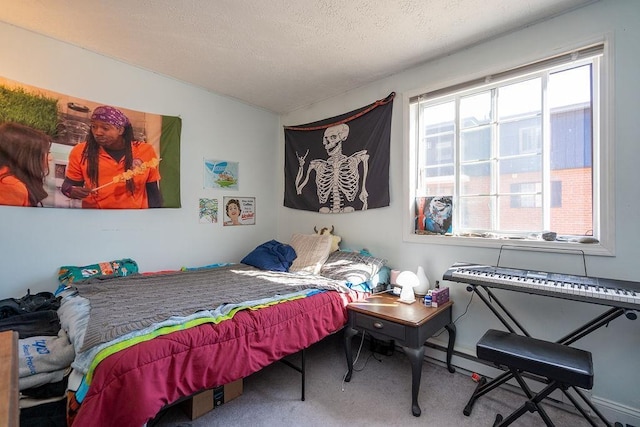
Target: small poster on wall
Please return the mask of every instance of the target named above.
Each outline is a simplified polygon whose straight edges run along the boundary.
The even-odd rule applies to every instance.
[[[452,196],[435,196],[431,197],[416,197],[415,206],[415,234],[445,234],[452,233],[452,217],[453,211],[452,200]]]
[[[255,197],[239,197],[225,196],[223,200],[225,212],[223,226],[247,225],[254,225],[256,217]]]
[[[216,199],[201,198],[199,201],[199,223],[218,223],[218,200]]]
[[[239,168],[239,163],[221,160],[204,159],[204,188],[210,188],[230,190],[238,190]]]

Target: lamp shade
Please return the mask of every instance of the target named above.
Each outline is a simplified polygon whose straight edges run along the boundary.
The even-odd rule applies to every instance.
[[[414,289],[415,294],[423,296],[427,294],[430,287],[430,283],[428,279],[422,266],[418,266],[416,275],[418,279],[418,285],[415,286]]]
[[[402,288],[400,295],[400,300],[403,302],[411,302],[415,301],[414,287],[418,285],[419,281],[417,275],[411,271],[403,271],[398,275],[397,280],[397,284],[401,286]]]

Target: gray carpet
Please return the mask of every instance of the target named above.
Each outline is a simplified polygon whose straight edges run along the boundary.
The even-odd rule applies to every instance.
[[[174,406],[161,415],[156,427],[255,426],[387,426],[392,425],[415,426],[492,426],[497,412],[505,416],[522,404],[523,396],[506,389],[496,389],[477,400],[469,417],[463,415],[463,409],[476,386],[469,374],[460,370],[453,374],[439,364],[426,362],[423,367],[419,401],[423,415],[415,418],[411,412],[411,373],[409,361],[402,352],[397,350],[390,356],[372,354],[365,340],[350,383],[343,382],[346,366],[341,334],[336,334],[312,346],[306,352],[307,372],[306,401],[300,401],[300,374],[282,363],[276,363],[244,379],[244,390],[241,396],[191,422],[179,406]],[[590,425],[580,415],[546,403],[545,409],[556,425],[576,427]],[[527,413],[511,425],[521,427],[545,425],[538,414]],[[359,337],[354,340],[354,358],[361,342]]]

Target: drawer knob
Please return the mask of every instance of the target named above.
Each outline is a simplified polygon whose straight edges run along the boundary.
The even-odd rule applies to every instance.
[[[373,323],[373,327],[377,329],[381,329],[383,328],[383,324],[381,322],[377,322],[377,321]]]

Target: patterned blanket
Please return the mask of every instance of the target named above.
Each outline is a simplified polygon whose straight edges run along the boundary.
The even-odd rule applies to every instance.
[[[82,347],[82,351],[176,316],[185,317],[201,311],[211,311],[213,315],[226,307],[249,306],[263,303],[267,300],[276,300],[301,291],[315,289],[332,290],[346,293],[350,290],[342,283],[318,276],[266,271],[241,264],[237,264],[212,269],[166,273],[154,275],[137,275],[105,279],[93,279],[76,287],[79,295],[90,301],[90,316]]]

